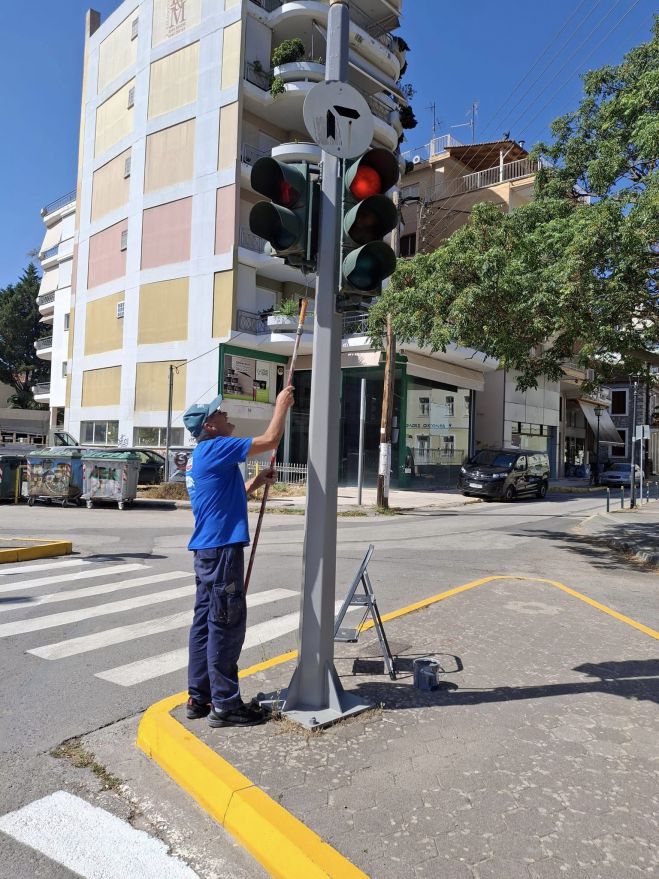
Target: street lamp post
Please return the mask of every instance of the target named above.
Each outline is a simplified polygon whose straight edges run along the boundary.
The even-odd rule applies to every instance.
[[[600,419],[605,410],[602,406],[597,406],[593,409],[597,419],[596,455],[596,468],[597,466],[595,484],[598,485],[600,481],[600,470],[599,472],[600,464]]]

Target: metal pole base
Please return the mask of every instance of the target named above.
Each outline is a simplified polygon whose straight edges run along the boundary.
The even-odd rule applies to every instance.
[[[357,714],[372,708],[372,704],[355,695],[344,690],[332,664],[326,668],[328,697],[326,705],[313,707],[302,704],[295,697],[295,673],[291,681],[289,687],[277,693],[259,699],[259,705],[274,711],[280,710],[283,716],[301,725],[307,729],[315,729],[327,727],[346,717]]]

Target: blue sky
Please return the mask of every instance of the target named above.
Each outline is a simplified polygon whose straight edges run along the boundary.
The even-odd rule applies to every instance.
[[[500,5],[482,0],[454,4],[443,0],[404,0],[404,20],[399,32],[411,46],[406,80],[418,90],[413,102],[419,125],[409,133],[404,149],[416,147],[430,140],[432,117],[429,104],[437,103],[437,134],[450,133],[468,143],[472,137],[469,127],[453,127],[468,121],[472,101],[478,101],[476,140],[496,139],[509,129],[513,138],[526,140],[527,146],[549,135],[550,120],[576,106],[580,93],[579,73],[599,66],[618,63],[627,50],[650,37],[654,4],[651,0],[555,0],[550,4]],[[42,206],[74,188],[76,178],[84,20],[88,3],[83,0],[28,0],[3,4],[3,25],[0,40],[0,108],[4,130],[0,142],[0,187],[3,221],[0,239],[0,287],[16,280],[29,261],[27,251],[40,246],[44,233],[39,211]],[[105,19],[119,4],[118,0],[97,0],[93,5]]]

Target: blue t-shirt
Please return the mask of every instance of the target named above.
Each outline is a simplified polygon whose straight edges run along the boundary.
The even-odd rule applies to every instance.
[[[249,544],[246,491],[238,463],[246,460],[252,442],[251,438],[216,437],[199,443],[188,460],[186,476],[186,483],[195,520],[195,528],[188,546],[189,550],[211,549],[231,544]]]

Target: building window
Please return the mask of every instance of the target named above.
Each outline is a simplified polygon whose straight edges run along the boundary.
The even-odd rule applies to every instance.
[[[81,421],[81,444],[86,445],[116,445],[118,440],[118,421]]]
[[[131,108],[134,106],[135,88],[136,87],[131,87],[128,92],[127,108]]]
[[[428,416],[430,413],[430,397],[419,397],[420,411],[421,416]]]
[[[611,395],[611,415],[627,415],[627,390],[612,390]]]
[[[138,34],[139,22],[139,18],[135,18],[131,24],[131,41],[137,38]]]
[[[616,428],[623,442],[623,445],[616,445],[611,447],[611,457],[626,457],[626,435],[627,431],[624,429]]]
[[[129,231],[125,230],[121,232],[121,238],[120,249],[123,251],[127,250],[127,240],[128,232]]]
[[[116,303],[116,317],[119,319],[124,317],[125,309],[125,300],[121,300]]]
[[[69,331],[70,325],[70,313],[66,313],[64,316],[64,332]]]
[[[400,238],[400,256],[408,258],[414,256],[416,252],[416,233],[415,233],[405,235]]]
[[[62,369],[61,374],[63,378],[67,376],[68,368],[67,360],[62,363]]]
[[[446,396],[446,408],[448,417],[453,417],[455,413],[454,414],[455,405],[455,401],[453,396]]]
[[[136,427],[134,430],[134,445],[139,447],[162,448],[166,448],[166,427]],[[170,446],[182,446],[184,439],[184,429],[179,427],[170,429]]]
[[[124,178],[128,178],[131,173],[131,156],[125,157],[124,168]]]

